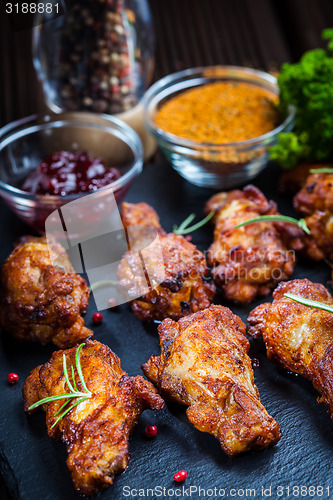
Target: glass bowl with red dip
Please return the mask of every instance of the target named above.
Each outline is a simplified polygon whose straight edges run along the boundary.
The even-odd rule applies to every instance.
[[[11,123],[0,130],[0,195],[19,217],[40,233],[45,232],[45,222],[48,217],[62,206],[81,197],[94,193],[94,209],[83,215],[88,223],[102,223],[104,218],[108,216],[106,212],[107,200],[111,193],[118,205],[122,202],[132,183],[142,170],[142,146],[139,137],[128,125],[110,116],[79,112],[66,112],[41,116],[35,115]]]

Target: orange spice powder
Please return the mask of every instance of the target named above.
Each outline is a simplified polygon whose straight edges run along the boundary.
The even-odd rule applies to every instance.
[[[176,136],[194,141],[218,144],[223,144],[251,139],[271,131],[279,124],[280,115],[276,105],[279,97],[269,91],[249,83],[225,81],[203,85],[192,89],[187,90],[172,98],[163,105],[157,114],[155,121],[158,127]]]

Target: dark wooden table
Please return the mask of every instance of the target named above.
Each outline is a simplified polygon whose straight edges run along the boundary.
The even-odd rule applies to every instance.
[[[225,64],[246,65],[267,70],[278,68],[283,61],[296,61],[305,50],[322,45],[320,34],[323,28],[333,25],[333,0],[150,0],[155,23],[157,42],[155,79],[172,72],[189,67],[213,64]],[[13,33],[8,21],[8,17],[1,10],[0,27],[0,96],[0,124],[5,124],[14,119],[34,113],[44,107],[40,88],[33,69],[31,54],[31,31],[27,30]]]
[[[155,80],[169,73],[189,67],[204,65],[225,64],[244,65],[267,70],[277,70],[283,61],[296,61],[305,50],[323,45],[320,36],[322,29],[333,25],[333,0],[328,0],[150,0],[154,19],[157,42],[156,55]],[[7,17],[2,10],[0,20],[0,126],[16,119],[44,109],[42,94],[33,69],[31,53],[31,30],[13,32]],[[0,498],[6,498],[5,487],[0,479]]]

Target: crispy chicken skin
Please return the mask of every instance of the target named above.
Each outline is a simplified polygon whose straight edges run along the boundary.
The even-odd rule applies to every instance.
[[[261,449],[277,442],[281,438],[278,424],[267,412],[259,399],[259,392],[255,385],[251,361],[248,355],[249,343],[245,336],[245,324],[227,308],[219,305],[213,305],[203,311],[195,313],[176,322],[166,318],[158,328],[160,338],[161,356],[152,356],[142,368],[144,373],[159,389],[168,400],[188,405],[187,414],[188,418],[198,430],[212,434],[219,440],[222,448],[230,457],[251,449]]]
[[[134,204],[126,202],[122,204],[121,217],[123,224],[125,228],[129,226],[151,227],[157,230],[158,234],[166,234],[162,227],[161,227],[159,218],[155,210],[148,204],[143,202]]]
[[[63,348],[72,346],[82,339],[92,336],[93,332],[84,326],[84,321],[80,314],[85,313],[88,304],[89,290],[85,280],[76,274],[62,246],[55,242],[48,244],[45,237],[32,237],[28,236],[21,239],[2,267],[0,277],[0,324],[2,328],[10,333],[19,340],[30,341],[39,341],[42,345],[52,342],[58,347]],[[55,265],[51,265],[59,254]]]
[[[118,270],[118,276],[119,284],[127,290],[130,297],[139,297],[132,301],[132,309],[135,315],[143,320],[162,320],[167,317],[175,319],[203,309],[209,306],[215,294],[215,284],[209,280],[209,273],[204,255],[190,242],[183,236],[172,233],[167,234],[160,225],[158,216],[154,209],[145,203],[132,204],[123,202],[121,215],[124,226],[134,232],[134,243],[131,249],[124,255]],[[158,234],[158,241],[150,246],[144,258],[146,275],[142,274],[142,261],[136,251],[145,247],[144,241],[149,238],[149,233]],[[165,278],[155,287],[151,286],[154,281],[158,283],[157,278],[161,271],[160,256],[163,258],[162,269]],[[150,285],[148,292],[140,295],[140,291],[147,286],[147,281]],[[147,269],[151,271],[147,280]]]
[[[322,396],[317,401],[323,403],[328,407],[330,415],[333,419],[333,317],[332,313],[300,304],[284,296],[285,293],[291,293],[309,299],[322,302],[333,306],[333,298],[322,284],[313,283],[307,279],[298,279],[292,281],[281,283],[273,293],[273,303],[266,303],[259,306],[252,311],[248,318],[249,325],[248,332],[252,337],[262,336],[266,345],[268,358],[282,367],[288,370],[303,376],[311,381],[314,387]]]
[[[257,222],[250,225],[235,229],[235,226],[252,218],[264,215],[273,215],[278,214],[276,204],[272,201],[268,201],[260,190],[250,185],[245,187],[243,191],[237,190],[219,193],[213,196],[208,202],[205,209],[206,213],[215,212],[215,224],[214,241],[208,252],[208,262],[213,268],[212,273],[217,285],[221,287],[223,295],[226,299],[242,303],[247,303],[251,301],[257,296],[264,296],[279,282],[286,279],[293,272],[295,261],[294,250],[299,250],[302,246],[301,238],[302,232],[298,227],[280,222]]]
[[[63,399],[45,404],[43,408],[46,412],[46,423],[49,436],[64,441],[67,446],[68,457],[67,462],[76,492],[87,495],[94,495],[112,483],[115,474],[123,471],[127,467],[129,460],[128,443],[129,435],[145,408],[161,409],[164,403],[154,387],[140,376],[130,377],[122,370],[119,358],[106,346],[96,341],[87,340],[82,349],[80,357],[83,377],[92,396],[75,407],[60,420],[52,430],[51,427],[56,419],[55,414],[64,402]],[[69,392],[63,373],[63,352],[65,352],[68,371],[71,365],[75,366],[75,357],[77,346],[65,351],[58,351],[53,354],[49,362],[34,369],[25,381],[23,388],[24,407],[25,411],[33,404],[43,398]],[[83,389],[75,369],[76,382],[80,390]]]
[[[302,189],[298,192],[294,198],[294,206],[296,210],[302,214],[305,218],[307,225],[312,234],[304,236],[304,251],[307,256],[314,260],[321,260],[326,258],[333,263],[333,174],[327,173],[313,173],[308,175]]]

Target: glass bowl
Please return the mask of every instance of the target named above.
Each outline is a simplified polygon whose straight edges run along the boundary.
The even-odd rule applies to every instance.
[[[86,223],[97,223],[101,224],[108,215],[105,211],[111,196],[119,205],[124,198],[134,180],[142,170],[142,146],[139,137],[128,125],[110,116],[79,112],[66,112],[41,116],[35,115],[10,123],[0,130],[0,195],[15,213],[38,232],[43,233],[45,229],[45,222],[49,215],[68,203],[88,195],[94,194],[93,209],[87,214],[81,214],[88,217]],[[119,169],[123,175],[118,179],[106,186],[90,192],[61,196],[32,194],[21,189],[22,184],[27,176],[38,167],[40,163],[53,153],[59,151],[86,151],[104,160],[107,166]]]
[[[175,170],[184,178],[193,184],[200,186],[219,189],[226,189],[238,186],[248,182],[256,176],[264,169],[268,161],[268,148],[277,143],[278,133],[290,131],[293,127],[295,119],[295,109],[290,107],[287,115],[279,126],[268,133],[252,139],[226,144],[217,144],[198,142],[184,139],[163,130],[156,125],[155,118],[158,111],[167,101],[184,91],[210,83],[223,81],[242,82],[250,83],[278,95],[279,91],[276,78],[267,73],[249,68],[233,66],[215,66],[189,69],[168,75],[155,83],[146,93],[144,97],[144,120],[147,128],[156,140]]]

